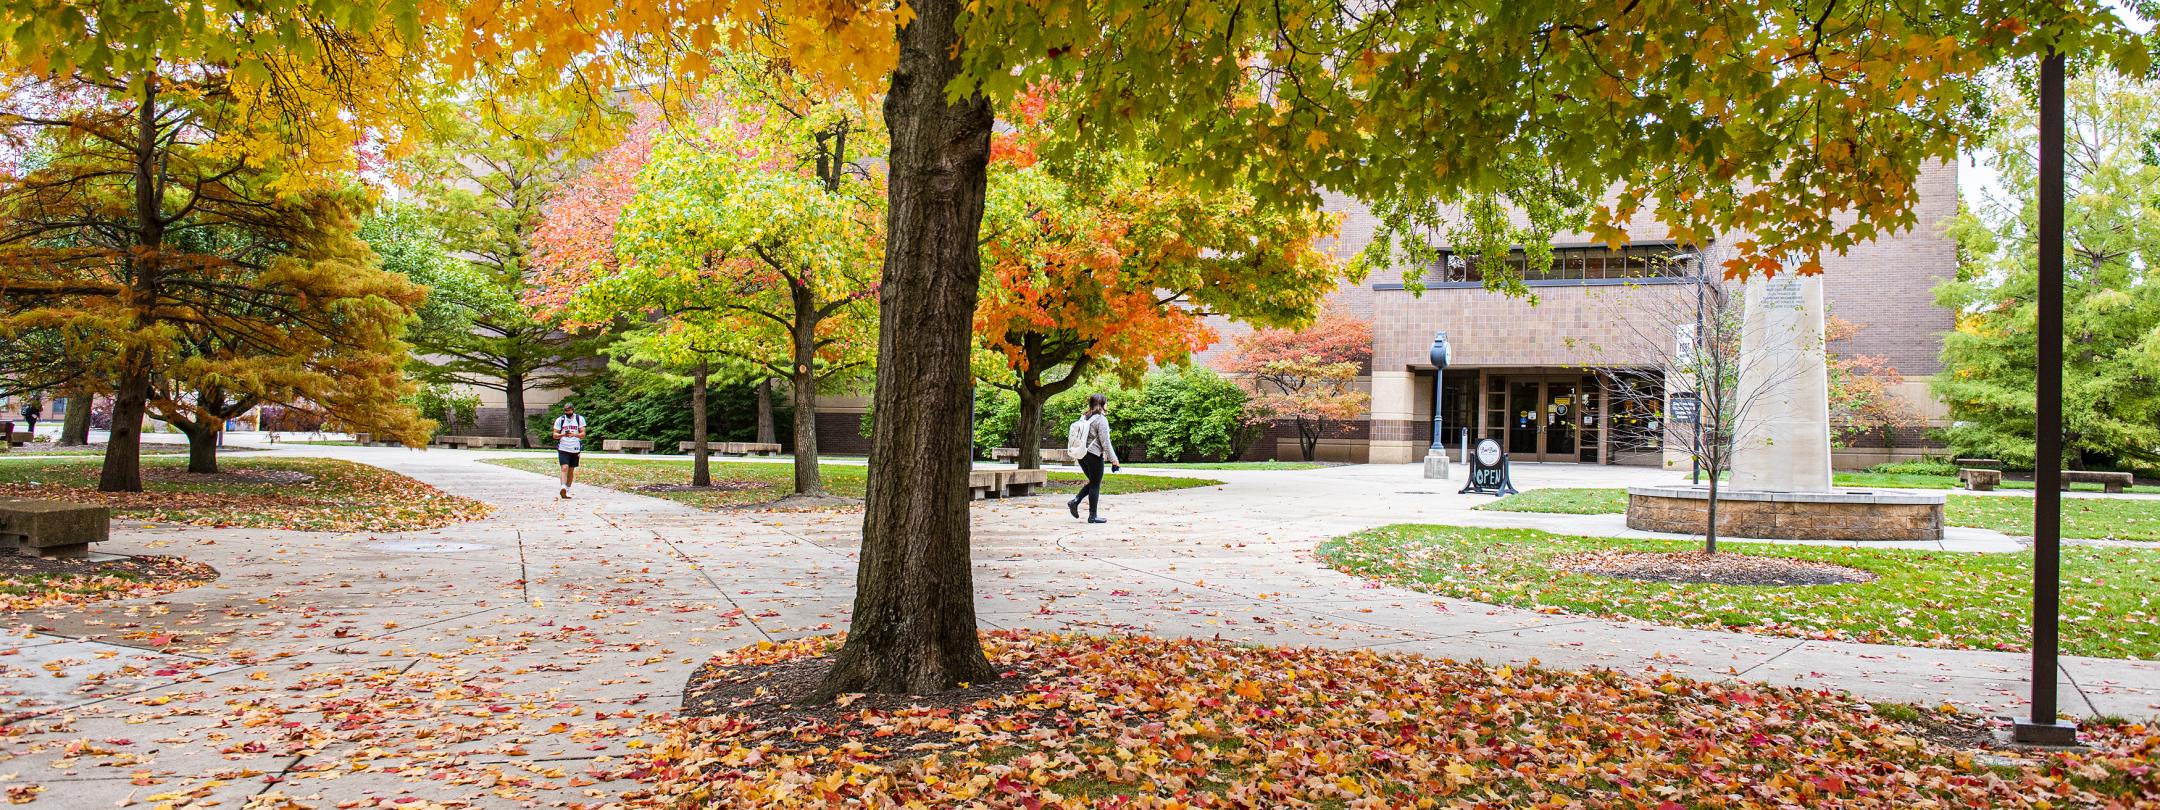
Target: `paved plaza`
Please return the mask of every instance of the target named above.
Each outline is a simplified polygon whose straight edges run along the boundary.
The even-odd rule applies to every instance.
[[[659,499],[581,486],[574,500],[558,501],[550,478],[482,463],[482,452],[290,446],[275,450],[374,463],[497,507],[494,517],[430,532],[369,535],[116,524],[107,552],[181,555],[217,567],[220,580],[157,598],[35,614],[0,646],[0,704],[23,733],[0,741],[17,754],[0,772],[43,784],[62,807],[108,807],[180,790],[235,800],[258,794],[452,798],[549,786],[560,802],[601,801],[628,783],[595,777],[646,742],[639,717],[675,709],[689,673],[712,651],[846,628],[860,513],[705,511]],[[1366,465],[1303,471],[1202,471],[1225,485],[1104,499],[1107,526],[1074,522],[1056,496],[980,502],[974,506],[977,609],[985,627],[1192,636],[1272,644],[1366,647],[1464,659],[1653,672],[1847,690],[1863,698],[2011,713],[2025,690],[2027,655],[1801,640],[1552,615],[1382,587],[1324,568],[1311,553],[1326,538],[1393,522],[1522,527],[1597,535],[1626,533],[1618,517],[1470,511],[1490,497],[1455,494],[1461,482],[1425,481],[1416,465]],[[2067,711],[2141,717],[2160,713],[2160,664],[2066,657],[2060,676]],[[1685,476],[1655,469],[1520,464],[1520,488],[1671,483]],[[2016,548],[2012,537],[1957,529],[1943,547],[1956,551]]]

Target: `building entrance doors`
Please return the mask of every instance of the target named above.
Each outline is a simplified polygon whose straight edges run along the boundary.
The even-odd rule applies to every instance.
[[[1581,376],[1558,379],[1526,379],[1511,376],[1508,380],[1509,423],[1507,431],[1507,445],[1510,456],[1519,461],[1575,462],[1583,456],[1582,425],[1594,423],[1594,409],[1585,409]],[[1594,447],[1590,458],[1595,458]]]

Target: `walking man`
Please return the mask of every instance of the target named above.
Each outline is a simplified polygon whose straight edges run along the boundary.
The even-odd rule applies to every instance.
[[[561,485],[558,498],[568,499],[579,463],[586,426],[585,419],[577,413],[574,403],[564,402],[563,412],[553,423],[553,436],[557,445]]]
[[[21,413],[27,424],[27,431],[31,436],[31,441],[36,441],[36,425],[42,414],[41,405],[38,400],[32,399],[26,404]]]
[[[1078,506],[1084,498],[1088,504],[1088,522],[1094,524],[1108,523],[1097,514],[1106,461],[1112,471],[1120,470],[1120,466],[1112,444],[1111,432],[1106,416],[1107,396],[1098,392],[1089,397],[1087,411],[1068,430],[1068,452],[1079,459],[1079,463],[1088,481],[1067,505],[1074,518],[1079,518]]]

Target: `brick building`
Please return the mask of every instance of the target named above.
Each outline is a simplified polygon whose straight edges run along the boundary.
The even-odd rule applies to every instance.
[[[1557,237],[1552,268],[1521,268],[1534,301],[1487,292],[1473,267],[1451,262],[1424,272],[1422,294],[1405,288],[1399,267],[1334,292],[1329,304],[1373,323],[1374,345],[1369,374],[1361,380],[1373,396],[1368,418],[1331,432],[1318,451],[1323,460],[1405,464],[1422,458],[1432,439],[1434,386],[1428,351],[1436,331],[1448,332],[1453,353],[1441,396],[1441,419],[1452,457],[1462,429],[1500,441],[1517,461],[1653,464],[1675,460],[1648,430],[1614,430],[1614,424],[1639,427],[1663,417],[1656,405],[1612,396],[1610,379],[1587,368],[1627,365],[1627,352],[1670,351],[1670,343],[1643,337],[1671,333],[1675,324],[1655,322],[1691,310],[1697,271],[1709,267],[1708,283],[1719,284],[1717,267],[1731,255],[1730,238],[1706,245],[1678,245],[1654,222],[1642,219],[1629,227],[1633,241],[1617,252],[1580,234]],[[1933,286],[1956,273],[1955,244],[1942,230],[1958,206],[1956,165],[1938,163],[1922,172],[1917,227],[1824,259],[1825,287],[1831,314],[1859,327],[1852,337],[1830,348],[1839,354],[1881,356],[1906,379],[1895,393],[1932,422],[1943,411],[1927,392],[1928,379],[1940,370],[1941,335],[1953,327],[1952,313],[1934,304]],[[1900,431],[1893,450],[1876,437],[1857,438],[1836,452],[1839,467],[1858,467],[1918,454],[1923,430]],[[1338,198],[1328,204],[1346,218],[1333,250],[1346,260],[1366,247],[1376,224],[1370,212],[1354,200]],[[1256,455],[1295,458],[1300,453],[1288,431],[1280,431]],[[1220,360],[1242,325],[1218,323],[1224,340],[1199,359]]]

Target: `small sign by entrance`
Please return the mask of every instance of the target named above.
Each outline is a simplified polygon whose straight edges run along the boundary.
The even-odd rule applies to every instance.
[[[1699,422],[1701,405],[1699,395],[1693,392],[1674,392],[1669,407],[1670,421],[1677,424],[1695,425]]]
[[[1517,490],[1512,485],[1509,474],[1507,455],[1496,440],[1487,438],[1480,441],[1470,459],[1470,473],[1468,483],[1459,493],[1480,493],[1498,495],[1516,494]]]

